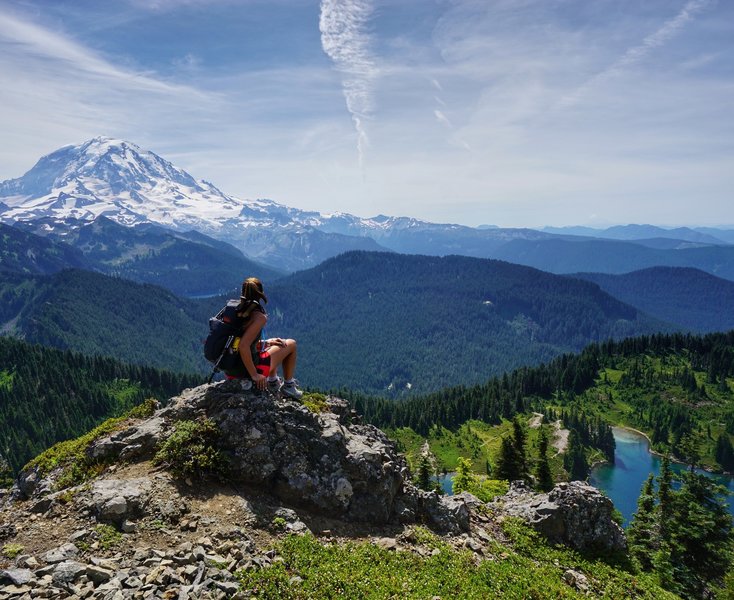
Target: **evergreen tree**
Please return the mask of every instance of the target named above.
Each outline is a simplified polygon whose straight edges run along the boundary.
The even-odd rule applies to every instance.
[[[514,447],[516,462],[518,469],[518,479],[528,479],[528,473],[529,471],[526,450],[527,434],[524,427],[517,414],[513,420],[513,431],[512,442]]]
[[[547,433],[545,429],[541,426],[538,444],[539,456],[535,475],[536,475],[538,489],[545,492],[550,491],[553,487],[554,483],[548,459],[547,452],[549,443]]]
[[[656,523],[654,478],[651,473],[643,486],[638,502],[637,509],[627,531],[627,537],[630,554],[637,559],[644,570],[651,570],[656,552],[659,546],[658,531]]]
[[[428,454],[424,452],[420,457],[417,472],[416,485],[423,490],[430,491],[435,489],[435,485],[431,478],[432,474],[431,463]]]
[[[669,456],[665,455],[662,460],[661,465],[660,472],[657,478],[659,507],[658,510],[659,514],[658,518],[661,540],[666,542],[669,540],[668,531],[668,524],[671,518],[673,510],[672,488],[673,474],[670,464]]]
[[[730,471],[734,470],[734,449],[732,446],[729,435],[725,432],[722,432],[718,437],[716,446],[715,455],[717,461],[725,471]]]
[[[567,471],[571,480],[576,480],[585,481],[589,474],[590,468],[584,449],[578,434],[574,429],[571,429],[569,436],[569,445],[566,453],[564,457],[564,467]]]
[[[516,448],[510,436],[504,436],[501,441],[500,452],[497,461],[496,470],[496,474],[499,479],[503,479],[511,482],[521,478],[521,472],[516,452]]]
[[[722,499],[724,489],[707,476],[688,471],[681,475],[682,485],[679,491],[673,494],[673,517],[668,528],[671,547],[671,562],[676,570],[677,580],[690,596],[703,597],[710,583],[721,581],[726,573],[730,564],[732,547],[732,520]]]
[[[470,459],[462,457],[459,457],[457,464],[457,470],[453,481],[452,488],[453,494],[458,494],[464,491],[470,491],[473,486],[477,484],[477,478],[473,473],[471,469],[472,464]]]

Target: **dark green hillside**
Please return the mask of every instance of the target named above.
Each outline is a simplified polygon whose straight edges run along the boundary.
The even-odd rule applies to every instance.
[[[567,422],[574,413],[583,413],[590,419],[601,418],[611,423],[640,429],[649,435],[656,449],[671,452],[682,459],[715,468],[734,471],[734,366],[734,331],[698,336],[679,334],[645,336],[590,345],[579,354],[562,356],[540,366],[522,368],[478,386],[449,388],[431,394],[398,401],[351,395],[352,401],[367,420],[381,427],[393,429],[407,427],[426,436],[433,425],[439,425],[454,430],[472,419],[496,425],[518,413],[534,410],[561,417]]]
[[[64,241],[82,251],[89,261],[96,265],[96,269],[111,275],[119,276],[142,283],[150,283],[163,287],[183,296],[208,295],[225,292],[230,289],[237,289],[245,276],[257,276],[263,279],[270,280],[280,277],[282,273],[246,258],[241,252],[229,244],[221,242],[195,232],[179,233],[149,224],[133,227],[124,227],[106,218],[102,217],[65,235]]]
[[[572,350],[578,350],[591,341],[655,331],[664,326],[639,314],[635,309],[610,297],[595,285],[503,262],[454,256],[442,258],[381,253],[352,252],[330,260],[313,269],[292,275],[267,288],[271,300],[268,335],[296,337],[299,341],[300,376],[306,383],[324,388],[345,387],[369,393],[400,395],[439,389],[447,385],[474,383],[524,364],[535,364]]]
[[[65,268],[76,267],[83,268],[89,264],[81,252],[62,243],[58,243],[11,226],[0,223],[0,272],[40,273],[53,273]]]
[[[605,240],[575,241],[556,239],[546,240],[514,240],[492,252],[492,257],[534,267],[548,272],[559,273],[593,272],[619,274],[659,266],[672,266],[696,268],[728,280],[734,280],[734,246],[710,246],[681,249],[656,249],[632,242]]]
[[[31,458],[56,442],[78,436],[92,428],[110,416],[115,416],[151,397],[163,400],[201,382],[199,376],[183,375],[146,367],[132,366],[107,358],[93,357],[32,345],[10,338],[0,337],[0,452],[8,461],[13,470],[17,470]]]
[[[734,328],[734,282],[716,277],[696,269],[672,267],[656,267],[621,275],[613,275],[597,273],[579,273],[572,276],[596,283],[611,295],[647,313],[686,329],[698,332],[726,331]]]
[[[202,355],[202,341],[206,337],[209,311],[198,302],[182,299],[159,287],[138,284],[127,280],[79,270],[68,270],[49,276],[23,277],[16,274],[0,274],[0,297],[3,301],[0,311],[4,331],[35,343],[92,354],[111,356],[127,362],[180,371],[200,372],[209,367]]]

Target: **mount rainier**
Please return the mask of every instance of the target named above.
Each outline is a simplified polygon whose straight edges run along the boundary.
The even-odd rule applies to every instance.
[[[243,200],[224,193],[211,183],[199,180],[155,154],[127,141],[98,137],[78,145],[65,146],[43,157],[22,177],[0,182],[0,221],[9,224],[22,223],[39,234],[63,237],[64,232],[104,216],[126,227],[152,223],[180,232],[192,230],[231,243],[255,260],[267,261],[272,267],[293,270],[311,266],[339,253],[356,249],[371,250],[388,249],[400,252],[488,256],[488,252],[512,239],[546,239],[552,235],[531,230],[490,229],[482,230],[456,225],[433,224],[407,217],[387,217],[361,218],[345,213],[325,214],[288,207],[270,200]]]

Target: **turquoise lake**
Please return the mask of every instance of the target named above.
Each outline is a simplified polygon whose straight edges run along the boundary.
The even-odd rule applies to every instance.
[[[630,430],[619,428],[613,428],[616,445],[614,465],[604,464],[593,469],[589,478],[590,483],[608,495],[625,518],[625,527],[629,522],[637,507],[637,500],[644,482],[650,473],[659,475],[661,458],[650,453],[648,440],[642,435]],[[731,491],[734,491],[734,480],[728,477],[706,473]],[[685,466],[677,463],[672,465],[673,470],[677,472],[684,470]],[[729,501],[729,512],[734,514],[733,496]]]

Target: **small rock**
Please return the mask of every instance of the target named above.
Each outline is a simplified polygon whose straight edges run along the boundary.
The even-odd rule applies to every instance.
[[[562,577],[565,583],[583,593],[589,592],[589,585],[588,578],[583,573],[569,569],[570,570],[565,571]]]
[[[239,590],[239,586],[236,582],[222,581],[215,582],[215,586],[226,594],[231,595],[235,593]]]
[[[396,539],[384,537],[386,538],[380,538],[375,541],[376,545],[384,549],[389,550],[393,550],[397,549],[398,545]]]
[[[90,531],[87,529],[83,529],[75,532],[69,537],[69,541],[73,543],[85,539],[90,535]]]
[[[11,585],[3,587],[2,591],[10,596],[20,596],[24,594],[30,594],[32,588],[26,585],[19,586],[15,585]]]
[[[87,567],[83,564],[75,561],[67,560],[57,564],[53,574],[53,581],[57,584],[64,584],[73,582],[79,577],[86,572]]]
[[[100,584],[110,580],[114,575],[114,571],[102,568],[102,567],[92,565],[87,567],[86,574],[89,579],[96,584]]]
[[[33,503],[29,509],[30,512],[39,514],[47,512],[51,506],[53,502],[52,498],[47,497],[43,497]]]
[[[78,548],[72,543],[68,543],[53,549],[44,554],[42,558],[46,563],[59,563],[74,557],[78,556]]]
[[[121,531],[125,533],[132,533],[136,531],[137,527],[136,523],[133,522],[126,519],[122,523],[120,527]]]
[[[0,581],[7,580],[18,586],[25,585],[35,578],[34,573],[29,569],[20,569],[17,568],[13,569],[0,570]]]
[[[34,557],[29,555],[25,555],[18,558],[17,563],[18,567],[25,568],[33,569],[37,569],[39,565],[38,560]]]

